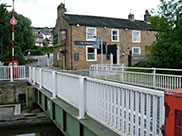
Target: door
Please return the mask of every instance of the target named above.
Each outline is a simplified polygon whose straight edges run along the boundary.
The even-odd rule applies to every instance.
[[[111,54],[112,52],[113,56],[113,64],[117,64],[117,57],[118,59],[117,54],[118,54],[117,51],[117,44],[113,44],[115,45],[108,45],[108,49],[107,54]]]

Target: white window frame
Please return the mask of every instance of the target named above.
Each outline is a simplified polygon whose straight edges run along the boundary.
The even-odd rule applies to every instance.
[[[92,48],[92,46],[86,46],[86,61],[97,61],[97,49],[94,49],[95,59],[90,60],[89,58],[88,60],[88,48]]]
[[[141,41],[141,31],[137,31],[136,30],[132,31],[132,42],[135,43],[140,43]],[[134,41],[134,32],[139,32],[139,36],[138,41]]]
[[[97,33],[97,29],[93,27],[87,27],[86,29],[86,40],[89,41],[95,41],[96,39]],[[87,38],[88,36],[88,30],[91,29],[95,30],[95,34],[94,36],[93,34],[94,38],[90,39]]]
[[[119,42],[119,29],[111,29],[111,41],[114,42]],[[113,31],[117,31],[117,40],[113,40]]]
[[[132,55],[140,55],[141,53],[141,47],[132,47]],[[135,48],[139,49],[139,53],[135,54],[137,53],[134,53],[134,50]]]

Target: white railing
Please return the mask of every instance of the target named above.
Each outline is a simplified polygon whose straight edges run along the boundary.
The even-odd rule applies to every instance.
[[[120,135],[145,136],[151,135],[152,136],[161,136],[160,126],[164,123],[164,95],[162,91],[161,91],[128,85],[86,77],[54,71],[38,68],[31,68],[30,66],[29,72],[31,76],[29,78],[29,82],[39,85],[39,88],[44,88],[51,92],[53,98],[58,97],[62,99],[79,110],[79,119],[83,118],[85,113],[102,124],[111,129]]]
[[[177,74],[182,73],[182,69],[173,69],[155,68],[151,68],[131,67],[127,67],[120,65],[91,65],[90,68],[90,76],[93,77],[101,78],[105,79],[112,80],[120,82],[133,84],[135,85],[139,85],[147,87],[151,87],[161,89],[175,89],[182,88],[182,76]],[[164,74],[158,73],[162,71],[163,73],[166,72],[176,72],[176,74]]]
[[[25,66],[13,66],[15,67],[9,66],[0,66],[0,81],[7,80],[13,81],[14,80],[24,80],[26,79],[25,74]]]

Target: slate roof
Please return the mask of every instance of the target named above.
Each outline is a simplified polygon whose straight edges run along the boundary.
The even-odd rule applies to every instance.
[[[136,21],[131,21],[127,19],[112,18],[106,17],[91,16],[85,15],[79,15],[65,14],[65,16],[63,17],[67,22],[70,25],[75,25],[79,24],[81,26],[88,26],[101,27],[116,28],[125,29],[140,30],[152,30],[147,27],[147,23],[143,21],[135,20]]]

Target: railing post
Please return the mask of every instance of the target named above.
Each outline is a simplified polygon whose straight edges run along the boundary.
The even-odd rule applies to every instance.
[[[112,72],[113,59],[113,54],[111,52],[110,57],[111,69]]]
[[[38,67],[40,64],[40,59],[38,57]]]
[[[85,84],[84,83],[85,77],[80,77],[79,80],[80,80],[79,83],[80,84],[79,87],[79,115],[78,119],[84,119],[84,113],[85,115],[84,111],[84,107],[85,99],[84,97],[85,97],[84,93],[85,89]]]
[[[29,81],[31,84],[32,76],[32,70],[30,66],[29,68]]]
[[[34,75],[33,81],[33,85],[35,85],[35,81],[36,77],[35,76],[36,76],[35,67],[33,67],[33,75]]]
[[[53,89],[52,96],[52,100],[54,97],[55,99],[57,94],[56,89],[56,72],[54,71],[52,71],[52,81]]]
[[[49,68],[49,58],[47,58],[47,65]]]
[[[124,82],[124,64],[122,64],[122,70],[121,77],[121,81]]]
[[[40,67],[39,72],[40,76],[39,74],[40,77],[38,78],[40,79],[39,88],[40,90],[42,87],[42,69]]]
[[[155,89],[156,83],[156,68],[153,68],[153,86]]]
[[[26,69],[24,65],[23,67],[24,75],[24,79],[26,79]]]
[[[99,68],[98,64],[96,64],[95,69],[96,69],[96,73],[94,73],[94,78],[96,74],[97,77],[99,73]]]
[[[10,79],[12,83],[13,81],[13,66],[11,66],[10,69]]]

